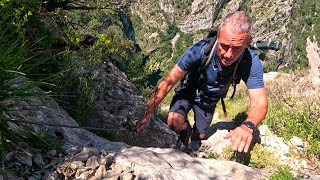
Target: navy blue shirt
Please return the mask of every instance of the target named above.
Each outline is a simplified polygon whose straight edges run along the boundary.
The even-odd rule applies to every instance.
[[[199,104],[208,107],[214,108],[217,103],[221,97],[225,97],[230,86],[232,82],[232,78],[233,74],[237,61],[229,66],[225,66],[221,67],[216,52],[213,57],[213,58],[208,66],[203,69],[199,71],[199,67],[203,56],[204,55],[205,45],[208,39],[204,39],[195,44],[188,49],[176,64],[184,71],[188,72],[187,75],[189,77],[183,79],[180,84],[175,90],[176,93],[181,94]],[[237,68],[237,76],[241,78],[246,84],[248,89],[255,89],[264,87],[263,76],[263,70],[261,62],[259,58],[255,52],[250,49],[246,49],[244,55]]]

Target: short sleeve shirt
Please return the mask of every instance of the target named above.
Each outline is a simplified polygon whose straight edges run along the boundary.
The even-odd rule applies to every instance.
[[[212,59],[208,66],[201,70],[199,68],[202,58],[204,55],[205,45],[208,41],[208,39],[203,39],[189,48],[182,56],[177,63],[180,69],[188,73],[188,78],[185,77],[175,91],[177,93],[183,93],[190,97],[194,102],[207,107],[214,107],[221,97],[225,97],[229,88],[231,84],[233,73],[235,69],[237,62],[233,63],[232,65],[228,66],[221,67],[218,58],[216,54],[214,54]],[[255,89],[264,87],[263,76],[263,70],[261,62],[259,58],[255,52],[250,49],[246,49],[244,56],[250,58],[243,58],[240,62],[237,68],[237,75],[245,82],[248,89]]]

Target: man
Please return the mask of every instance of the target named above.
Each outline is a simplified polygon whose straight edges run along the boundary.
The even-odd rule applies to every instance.
[[[208,39],[201,40],[188,49],[177,63],[163,80],[159,84],[155,92],[151,98],[144,116],[137,122],[137,131],[140,132],[144,130],[148,124],[153,114],[156,110],[159,104],[178,81],[182,80],[180,84],[175,90],[175,94],[172,100],[167,120],[168,127],[175,131],[184,131],[189,128],[189,124],[186,120],[187,114],[193,107],[195,118],[195,131],[191,137],[193,141],[209,138],[205,136],[205,130],[211,123],[215,107],[221,97],[225,97],[232,82],[233,73],[238,67],[241,78],[247,85],[250,101],[250,108],[246,120],[223,138],[229,139],[234,150],[247,152],[251,143],[253,130],[262,120],[266,114],[268,105],[266,92],[263,80],[263,71],[261,63],[257,55],[254,51],[247,49],[252,39],[250,32],[252,27],[252,19],[244,12],[239,11],[227,15],[223,20],[218,29],[217,38],[213,56],[211,62],[200,73],[201,78],[197,75],[203,54],[205,45],[208,41]],[[249,55],[249,60],[240,60],[245,56],[244,53]]]

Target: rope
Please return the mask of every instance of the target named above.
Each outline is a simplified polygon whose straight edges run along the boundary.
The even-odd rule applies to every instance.
[[[121,128],[114,126],[110,126],[106,128],[99,128],[84,126],[67,125],[61,124],[56,124],[41,122],[35,122],[27,120],[19,119],[2,119],[4,118],[0,119],[3,120],[15,123],[20,123],[33,124],[45,126],[60,127],[68,128],[83,129],[91,130],[104,131],[128,131],[133,133],[137,133],[137,130],[136,132],[135,127],[129,127],[129,126],[125,128]],[[167,134],[171,136],[174,134],[170,133],[164,131],[160,133],[162,133]]]
[[[1,119],[3,120],[16,123],[20,123],[33,124],[45,126],[60,127],[68,128],[85,129],[90,130],[107,131],[132,131],[134,130],[130,128],[124,129],[119,129],[115,127],[101,128],[90,127],[84,126],[67,125],[61,124],[55,124],[43,122],[35,122],[27,120],[17,119]]]

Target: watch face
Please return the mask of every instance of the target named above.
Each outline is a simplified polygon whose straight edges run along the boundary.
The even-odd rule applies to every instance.
[[[242,124],[245,124],[248,128],[253,129],[255,128],[255,126],[252,122],[248,121],[247,121]]]

